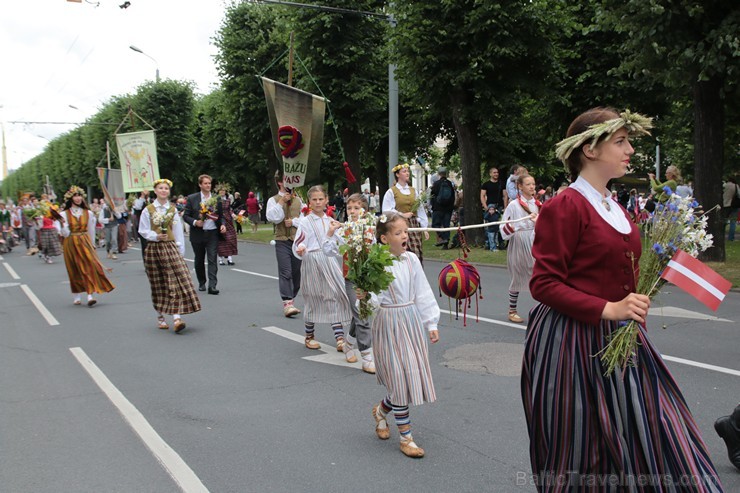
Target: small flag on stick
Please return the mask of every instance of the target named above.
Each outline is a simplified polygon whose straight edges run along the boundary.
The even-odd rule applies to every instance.
[[[727,280],[707,266],[682,250],[678,250],[669,262],[660,277],[679,287],[714,311],[716,310],[732,286],[731,282]]]

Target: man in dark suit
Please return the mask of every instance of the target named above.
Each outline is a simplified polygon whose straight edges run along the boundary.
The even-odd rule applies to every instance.
[[[188,196],[182,219],[190,225],[190,239],[194,254],[195,270],[199,285],[199,291],[206,291],[206,284],[205,259],[207,253],[208,263],[208,293],[215,295],[219,294],[217,287],[217,273],[218,269],[217,256],[217,251],[219,236],[219,232],[224,233],[226,229],[223,216],[222,204],[217,195],[211,195],[212,178],[208,175],[200,175],[198,179],[200,192]],[[217,201],[213,212],[214,218],[203,218],[201,214],[201,203],[205,203],[213,197]]]

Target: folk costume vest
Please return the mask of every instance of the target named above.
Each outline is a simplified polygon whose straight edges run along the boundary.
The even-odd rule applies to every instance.
[[[395,208],[398,212],[403,213],[412,212],[412,207],[416,200],[416,193],[414,188],[409,186],[410,194],[407,195],[403,194],[395,185],[391,187],[393,193],[395,202]]]
[[[155,225],[152,220],[152,219],[157,212],[157,208],[156,208],[154,203],[153,203],[146,206],[147,211],[148,210],[150,218],[150,229],[154,232],[158,234],[162,234],[161,225]],[[174,221],[174,216],[167,221],[166,227],[167,241],[175,241],[174,233],[172,228]],[[167,209],[165,213],[166,214],[171,210]],[[170,205],[171,209],[175,206]],[[177,214],[176,210],[174,214]]]
[[[287,240],[294,241],[297,228],[293,227],[287,228],[285,225],[283,220],[280,223],[275,225],[275,240],[279,241],[283,241]],[[290,201],[290,204],[283,204],[282,207],[285,219],[299,217],[301,212],[301,203],[299,199],[295,198]],[[273,198],[277,203],[280,199],[280,195],[276,194]]]

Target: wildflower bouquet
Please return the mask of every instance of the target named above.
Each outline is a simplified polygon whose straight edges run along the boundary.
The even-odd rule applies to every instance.
[[[706,233],[707,219],[705,214],[695,215],[695,211],[700,205],[691,197],[683,198],[672,192],[669,187],[665,187],[664,192],[667,197],[666,203],[657,204],[653,217],[645,224],[645,233],[639,265],[639,275],[636,292],[647,296],[651,299],[657,294],[666,282],[661,275],[676,251],[680,249],[695,258],[713,244],[712,235]],[[610,375],[617,367],[622,368],[636,363],[636,352],[640,330],[638,322],[632,320],[627,322],[620,322],[620,327],[609,336],[607,346],[598,354],[604,366],[606,375]]]
[[[393,275],[384,269],[393,264],[393,257],[387,245],[374,243],[376,218],[373,214],[362,212],[360,216],[356,221],[347,221],[340,232],[346,244],[340,246],[340,250],[348,267],[346,278],[359,289],[369,293],[378,293],[387,288],[394,279]],[[372,315],[373,309],[367,296],[364,300],[360,300],[359,311],[360,318],[365,321]],[[379,220],[384,221],[384,215]]]
[[[23,209],[23,215],[28,219],[32,221],[40,217],[44,217],[44,212],[39,205],[35,207],[29,207]]]
[[[135,194],[132,193],[128,195],[125,203],[127,210],[131,210],[136,199],[137,198]]]
[[[417,193],[416,198],[411,207],[411,211],[416,214],[420,208],[424,208],[428,200],[428,193],[426,189],[420,193]]]
[[[216,212],[218,199],[216,196],[212,195],[210,198],[200,204],[200,208],[201,220],[206,221],[204,220],[210,219],[215,221],[218,220],[218,216]]]
[[[168,229],[172,225],[176,211],[176,207],[171,207],[163,214],[158,211],[155,211],[151,218],[151,223],[154,225],[159,227],[162,234],[167,234]]]

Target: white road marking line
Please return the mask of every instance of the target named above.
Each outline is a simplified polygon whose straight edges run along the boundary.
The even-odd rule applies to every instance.
[[[140,251],[141,249],[137,247],[129,246],[128,249],[130,249]]]
[[[733,323],[732,320],[721,318],[715,316],[704,314],[700,312],[692,311],[681,308],[668,306],[654,306],[649,309],[649,315],[666,317],[683,318],[712,321]]]
[[[719,372],[736,376],[740,376],[740,371],[690,360],[673,356],[662,354],[662,358],[665,360],[696,367]],[[480,321],[512,327],[522,330],[526,330],[526,324],[517,324],[494,320],[482,317],[477,317]],[[441,312],[451,314],[452,312],[445,310],[440,310]]]
[[[34,305],[50,326],[60,325],[56,319],[51,313],[43,304],[33,292],[30,287],[24,284],[19,285],[29,299]]]
[[[0,261],[4,260],[4,257],[0,256]]]
[[[269,275],[248,271],[234,268],[230,270],[234,271],[252,275],[276,280],[280,279],[276,276]]]
[[[665,360],[683,364],[696,367],[714,371],[724,373],[735,376],[740,376],[740,371],[722,367],[703,363],[667,355],[662,355],[663,359]]]
[[[13,279],[17,280],[21,278],[20,277],[8,263],[4,262],[3,264],[6,269],[9,273]]]
[[[126,422],[140,438],[162,466],[184,492],[209,492],[194,472],[172,448],[163,440],[139,411],[113,384],[80,347],[68,348],[85,370],[118,410]]]
[[[310,350],[314,353],[319,353],[312,356],[301,357],[305,360],[312,361],[340,366],[362,370],[362,366],[359,358],[357,363],[349,363],[345,360],[344,353],[336,351],[335,347],[328,346],[329,349],[325,349],[326,344],[322,344],[321,348],[317,350]],[[304,345],[305,340],[303,336],[274,326],[262,327],[263,331],[264,330]]]
[[[0,288],[15,287],[20,285],[20,283],[0,283]]]
[[[477,316],[477,320],[489,323],[496,324],[504,326],[516,328],[522,330],[526,330],[526,324],[518,324],[491,319],[483,317],[478,317]],[[452,315],[455,313],[447,310],[440,309],[440,312]],[[475,317],[468,314],[468,319],[475,321],[476,319]]]

